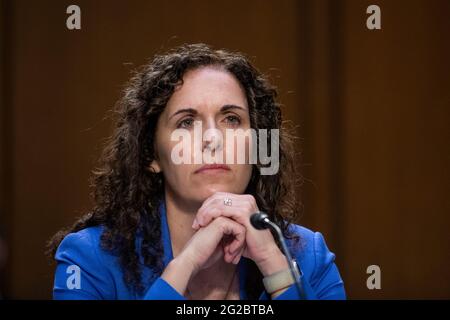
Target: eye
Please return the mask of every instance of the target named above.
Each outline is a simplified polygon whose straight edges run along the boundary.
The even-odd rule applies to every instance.
[[[225,118],[225,119],[227,123],[233,126],[237,126],[241,124],[241,120],[238,116],[234,115],[230,115]]]
[[[177,128],[183,128],[187,129],[192,127],[194,123],[194,119],[191,117],[189,117],[182,120],[177,124]]]

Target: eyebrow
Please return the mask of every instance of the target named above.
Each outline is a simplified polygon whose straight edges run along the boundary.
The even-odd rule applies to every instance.
[[[172,114],[169,118],[169,120],[175,116],[175,115],[183,113],[188,113],[196,115],[198,113],[196,109],[190,108],[183,108],[185,109],[181,109]]]
[[[227,104],[229,105],[225,105],[221,107],[220,112],[225,112],[229,110],[235,109],[239,109],[245,111],[246,109],[240,106],[234,105]]]
[[[178,114],[185,113],[196,115],[198,114],[198,111],[196,109],[192,108],[184,108],[182,109],[181,109],[172,114],[169,118],[169,120],[173,117]],[[245,111],[246,109],[240,106],[229,104],[228,104],[221,107],[220,112],[225,112],[229,110],[235,109],[239,109]]]

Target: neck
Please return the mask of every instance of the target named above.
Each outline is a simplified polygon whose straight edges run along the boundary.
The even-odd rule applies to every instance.
[[[165,193],[165,197],[167,221],[170,232],[170,236],[172,245],[172,250],[174,259],[178,255],[185,245],[191,238],[194,235],[195,231],[191,226],[198,210],[201,206],[201,203],[195,203],[184,200],[166,188]]]

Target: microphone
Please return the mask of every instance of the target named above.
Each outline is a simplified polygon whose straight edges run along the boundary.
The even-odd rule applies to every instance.
[[[258,230],[262,230],[270,228],[270,229],[274,230],[282,247],[284,254],[286,258],[292,275],[294,279],[298,294],[304,299],[305,297],[301,282],[299,271],[295,266],[292,259],[281,230],[276,224],[271,221],[266,213],[260,211],[255,213],[251,215],[250,220],[253,227]]]
[[[269,223],[270,221],[267,214],[262,212],[257,212],[259,213],[254,213],[250,218],[251,223],[253,227],[259,230],[261,230],[269,228]]]

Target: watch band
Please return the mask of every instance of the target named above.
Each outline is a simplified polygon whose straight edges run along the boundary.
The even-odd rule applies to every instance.
[[[266,290],[269,294],[271,294],[283,288],[285,288],[290,286],[295,283],[295,279],[293,277],[290,269],[288,268],[289,269],[282,270],[271,275],[263,278],[263,283]],[[294,267],[298,269],[297,265],[295,260],[293,260]]]

